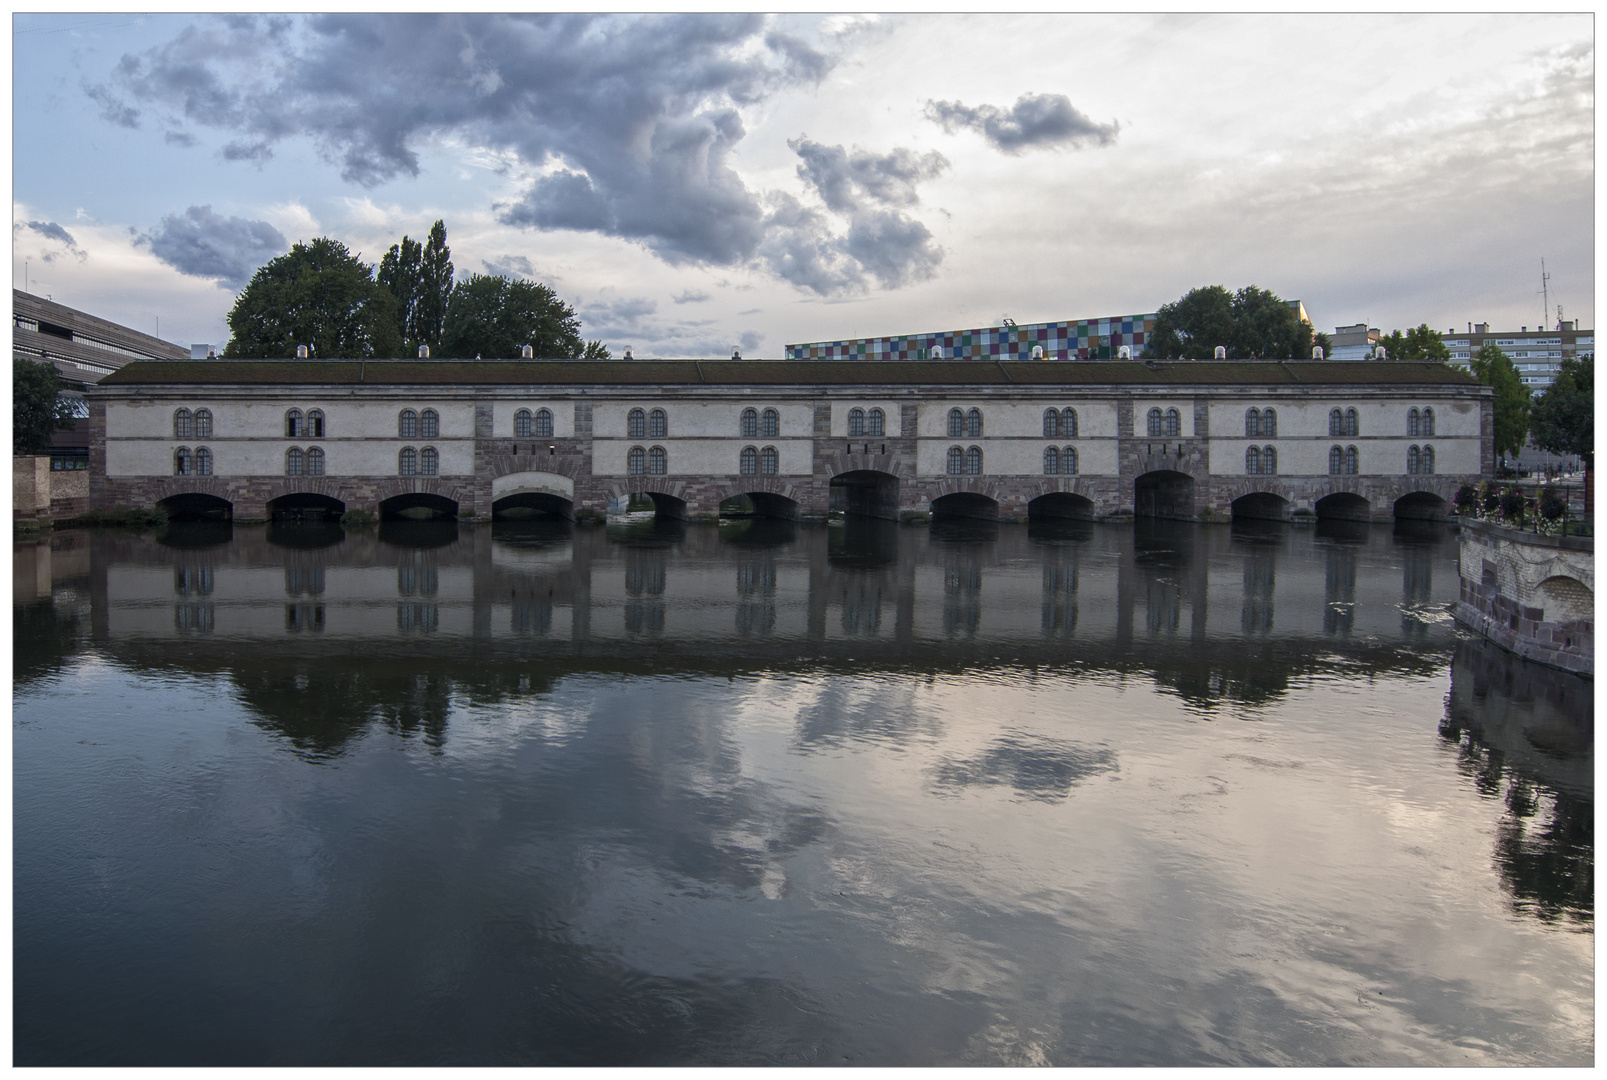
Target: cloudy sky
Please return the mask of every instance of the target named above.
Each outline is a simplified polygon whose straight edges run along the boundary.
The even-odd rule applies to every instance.
[[[14,283],[44,295],[183,344],[227,341],[226,312],[255,268],[299,240],[331,235],[374,263],[390,245],[444,218],[457,273],[494,272],[546,281],[582,315],[584,334],[644,356],[776,356],[790,342],[1153,311],[1197,284],[1257,285],[1304,302],[1319,330],[1361,321],[1383,328],[1539,325],[1543,257],[1555,307],[1593,327],[1593,40],[1590,14],[1534,16],[521,16],[154,16],[14,15]]]

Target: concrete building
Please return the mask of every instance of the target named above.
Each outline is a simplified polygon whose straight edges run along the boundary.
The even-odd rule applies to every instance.
[[[1574,321],[1563,320],[1555,330],[1521,327],[1519,331],[1491,331],[1487,323],[1468,323],[1466,332],[1450,329],[1445,334],[1444,343],[1451,352],[1451,363],[1465,369],[1470,367],[1471,357],[1485,344],[1495,344],[1512,361],[1525,385],[1536,395],[1554,382],[1564,357],[1593,356],[1593,331],[1579,328]]]
[[[86,389],[129,362],[142,359],[177,360],[191,355],[182,347],[18,289],[13,289],[13,358],[51,362],[57,369],[63,395],[74,400],[84,417],[72,429],[55,432],[52,439],[51,468],[56,471],[88,469],[88,422],[83,399]]]
[[[483,519],[516,505],[590,517],[630,493],[648,494],[665,516],[716,516],[723,501],[744,495],[764,515],[822,517],[833,509],[903,520],[931,514],[1005,518],[1140,515],[1177,518],[1418,517],[1442,514],[1458,486],[1493,472],[1491,395],[1469,375],[1443,365],[1260,361],[834,363],[818,361],[471,362],[457,361],[187,361],[133,363],[102,379],[91,396],[91,504],[97,509],[210,509],[246,520],[286,513],[395,513],[412,507]]]
[[[1330,338],[1330,352],[1328,358],[1337,361],[1356,361],[1373,359],[1380,336],[1378,328],[1368,328],[1364,322],[1353,325],[1336,327]]]

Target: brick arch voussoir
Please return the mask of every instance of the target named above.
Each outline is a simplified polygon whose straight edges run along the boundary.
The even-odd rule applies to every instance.
[[[800,503],[800,494],[796,483],[775,477],[769,477],[754,475],[737,475],[722,482],[715,490],[720,501],[740,495],[759,493],[779,495]]]
[[[187,476],[166,478],[159,488],[158,502],[177,495],[192,494],[202,494],[217,497],[233,503],[237,500],[237,494],[227,480],[213,476]]]
[[[565,457],[532,455],[493,454],[487,457],[488,475],[493,479],[521,472],[540,472],[565,476],[573,480],[579,479],[579,463]]]
[[[613,480],[608,483],[611,497],[616,498],[635,493],[664,494],[687,502],[685,480],[664,477],[646,476],[639,476]]]

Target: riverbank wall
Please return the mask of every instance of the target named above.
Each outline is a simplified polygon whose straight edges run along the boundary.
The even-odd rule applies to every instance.
[[[1462,521],[1460,533],[1460,597],[1453,612],[1457,620],[1485,638],[1526,659],[1593,678],[1594,600],[1593,537],[1539,536],[1472,519]]]

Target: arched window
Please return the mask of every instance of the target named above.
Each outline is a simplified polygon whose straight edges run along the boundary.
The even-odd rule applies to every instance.
[[[980,447],[973,446],[966,449],[965,460],[965,471],[967,475],[980,475],[983,470],[983,455]]]
[[[1262,448],[1262,475],[1277,475],[1277,453],[1275,447],[1269,445]]]
[[[777,437],[779,433],[779,412],[773,408],[766,408],[761,415],[761,427],[760,434],[764,437]]]
[[[304,461],[304,452],[298,448],[290,448],[286,455],[286,476],[302,476],[305,470]]]
[[[627,419],[628,438],[646,438],[646,415],[644,410],[637,408],[629,411]]]
[[[758,436],[758,414],[756,409],[746,408],[741,412],[740,427],[741,437],[750,438]]]
[[[981,437],[983,432],[983,419],[980,410],[976,408],[971,408],[966,415],[966,436],[973,438]]]
[[[1043,470],[1045,475],[1058,475],[1060,470],[1060,456],[1056,447],[1050,446],[1045,449],[1043,459]],[[1056,415],[1052,411],[1050,415]]]
[[[1357,448],[1353,446],[1346,447],[1344,458],[1344,473],[1347,475],[1356,475],[1359,470],[1359,457]]]
[[[195,439],[208,439],[212,437],[212,416],[209,409],[197,409],[194,415]]]
[[[1418,446],[1413,445],[1408,448],[1406,464],[1406,470],[1408,474],[1418,474],[1420,467],[1420,451]]]
[[[1407,418],[1407,433],[1409,437],[1414,438],[1420,436],[1420,413],[1418,409],[1414,407],[1409,410]]]
[[[1078,463],[1078,455],[1075,447],[1068,446],[1063,448],[1061,458],[1062,473],[1066,475],[1075,475],[1079,472]]]
[[[1147,434],[1151,437],[1162,437],[1164,433],[1164,419],[1162,411],[1158,408],[1151,408],[1147,414]]]
[[[211,475],[213,471],[213,462],[212,455],[209,449],[205,447],[200,447],[195,451],[194,462],[196,475]]]
[[[739,470],[742,475],[755,475],[757,471],[757,452],[754,447],[749,446],[742,449],[740,456],[740,463]]]
[[[779,472],[779,456],[776,448],[767,446],[759,453],[761,475],[774,476]]]
[[[1270,438],[1277,437],[1277,419],[1275,410],[1270,407],[1262,411],[1261,422],[1261,436]]]
[[[1435,456],[1433,447],[1429,445],[1422,446],[1422,453],[1420,461],[1420,472],[1423,474],[1434,474],[1435,470]]]
[[[1166,410],[1165,419],[1165,436],[1170,437],[1179,436],[1181,431],[1180,414],[1176,407]]]
[[[1424,408],[1422,412],[1420,428],[1420,435],[1423,437],[1435,437],[1435,420],[1433,408]]]
[[[1043,436],[1049,438],[1058,438],[1060,434],[1060,414],[1058,410],[1053,408],[1045,410],[1043,417]]]
[[[533,436],[532,413],[526,409],[519,409],[514,416],[514,434],[516,438],[527,438]]]
[[[534,432],[536,438],[551,438],[554,434],[554,426],[553,413],[545,407],[537,411],[534,418]]]
[[[402,449],[399,454],[399,474],[405,476],[417,475],[417,453],[414,448],[408,447]]]
[[[950,438],[964,437],[964,414],[959,408],[954,408],[949,411],[948,418],[948,434]]]
[[[422,475],[431,476],[437,475],[439,470],[439,461],[437,449],[430,447],[424,447],[420,453],[420,471]]]
[[[432,439],[439,437],[439,418],[437,412],[432,409],[424,409],[420,415],[420,438]]]
[[[1245,420],[1245,436],[1251,438],[1259,437],[1261,433],[1261,414],[1259,409],[1253,407],[1246,411]]]
[[[398,434],[401,439],[410,439],[418,437],[418,415],[413,409],[403,409],[399,415]]]
[[[648,453],[648,475],[661,476],[667,474],[667,454],[664,448],[656,446],[650,449]]]
[[[646,471],[646,451],[640,446],[630,448],[627,458],[627,471],[629,475],[643,475]]]
[[[1245,467],[1247,475],[1259,475],[1261,471],[1261,454],[1259,448],[1251,445],[1246,451]]]
[[[664,409],[654,409],[648,414],[648,438],[667,438],[667,415]]]
[[[189,475],[191,470],[191,460],[189,448],[179,446],[174,453],[174,475]]]
[[[885,414],[881,408],[872,408],[867,415],[867,435],[871,437],[883,437],[885,433]]]
[[[1355,436],[1359,435],[1359,422],[1358,411],[1353,406],[1345,410],[1344,418],[1345,436]]]
[[[325,431],[324,413],[318,409],[311,409],[307,414],[305,429],[306,437],[311,438],[324,438]]]
[[[1343,471],[1343,449],[1339,446],[1335,445],[1330,448],[1328,460],[1328,472],[1332,475],[1340,475]]]
[[[194,437],[193,417],[191,411],[186,408],[180,408],[174,414],[174,439],[189,439]]]
[[[306,470],[308,476],[321,476],[325,474],[325,454],[321,448],[314,447],[308,449],[306,453]]]
[[[863,409],[853,407],[848,414],[848,437],[861,437],[865,435],[865,413]]]
[[[951,475],[962,475],[964,471],[964,452],[961,447],[953,446],[947,452],[947,473]]]
[[[1069,438],[1078,438],[1078,418],[1075,409],[1068,407],[1063,410],[1062,415],[1061,427],[1063,436]]]
[[[1329,416],[1329,435],[1332,437],[1341,437],[1345,434],[1342,411],[1338,407],[1331,409]]]

